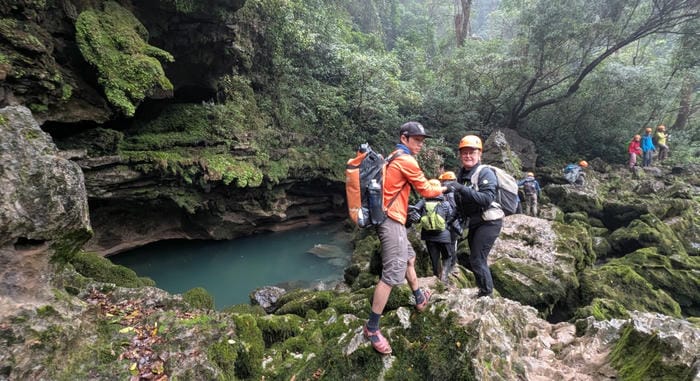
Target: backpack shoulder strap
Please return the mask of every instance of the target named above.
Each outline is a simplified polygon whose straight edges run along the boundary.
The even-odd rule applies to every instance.
[[[392,161],[398,157],[404,155],[403,151],[399,149],[395,151],[391,154],[385,159],[387,168]],[[403,190],[408,183],[409,182],[405,182],[400,191],[395,194],[386,206],[384,210],[388,210]]]
[[[479,164],[474,172],[471,177],[471,184],[474,189],[474,190],[478,191],[478,183],[479,175],[481,171],[484,166],[483,164]]]

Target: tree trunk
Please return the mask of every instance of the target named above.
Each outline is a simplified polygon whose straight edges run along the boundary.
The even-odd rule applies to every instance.
[[[681,130],[685,128],[692,113],[691,108],[692,97],[694,92],[695,82],[692,75],[689,73],[685,75],[680,92],[680,97],[679,107],[675,122],[670,128],[674,130]]]
[[[470,14],[471,10],[472,0],[455,0],[455,29],[457,46],[463,46],[464,40],[470,36]]]

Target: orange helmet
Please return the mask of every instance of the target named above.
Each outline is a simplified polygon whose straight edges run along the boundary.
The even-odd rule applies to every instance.
[[[582,168],[586,168],[588,167],[588,163],[584,160],[582,160],[579,162],[579,166],[584,167]]]
[[[663,125],[659,125],[657,128],[657,130],[661,131],[665,131],[665,126]]]
[[[534,177],[534,173],[532,172],[527,172],[527,176],[530,177]]]
[[[480,150],[483,150],[482,141],[478,136],[474,135],[466,135],[460,140],[459,145],[459,149],[461,149],[467,147],[472,148],[476,148]]]
[[[450,171],[447,171],[443,173],[437,178],[441,181],[449,181],[456,180],[456,176],[454,172]]]
[[[651,133],[652,131],[652,129],[648,127],[645,129],[646,134],[647,133]]]
[[[433,186],[442,186],[441,182],[437,179],[431,179],[427,182]]]

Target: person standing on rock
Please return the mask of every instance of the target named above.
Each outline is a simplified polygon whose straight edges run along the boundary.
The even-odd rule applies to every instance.
[[[667,140],[668,136],[666,133],[666,129],[664,125],[659,125],[654,136],[654,140],[656,141],[656,145],[659,147],[658,154],[658,158],[659,162],[664,161],[668,156],[669,148],[667,144]]]
[[[491,296],[493,292],[493,280],[487,261],[490,251],[502,228],[504,214],[499,208],[500,214],[496,215],[488,215],[484,213],[495,199],[497,190],[497,178],[493,170],[487,168],[480,171],[478,178],[478,191],[473,189],[471,182],[472,175],[481,163],[481,158],[483,146],[480,137],[473,135],[467,135],[460,140],[459,147],[460,159],[462,166],[457,175],[457,180],[448,185],[448,191],[454,192],[455,199],[460,216],[463,221],[468,221],[468,233],[467,238],[470,250],[469,261],[479,289],[477,297]]]
[[[536,217],[538,213],[538,199],[541,192],[541,188],[539,182],[535,178],[533,172],[528,172],[525,178],[518,182],[518,186],[523,188],[523,192],[525,197],[525,214],[531,216]]]
[[[363,334],[369,340],[376,351],[382,354],[389,354],[393,351],[388,341],[382,334],[379,328],[379,322],[393,287],[407,281],[415,297],[415,309],[420,312],[427,307],[431,294],[429,290],[420,290],[415,268],[415,252],[408,238],[405,225],[407,217],[409,196],[411,186],[422,196],[428,198],[439,196],[447,190],[444,186],[429,183],[414,156],[421,151],[426,138],[430,137],[420,123],[411,121],[401,125],[399,137],[400,142],[395,149],[403,154],[391,155],[395,157],[386,168],[383,187],[383,199],[386,210],[387,218],[376,228],[381,244],[382,273],[373,294],[369,319],[363,327]]]
[[[647,167],[651,166],[652,162],[653,154],[656,150],[653,143],[652,130],[651,128],[645,128],[645,135],[641,139],[641,147],[643,154],[643,161],[642,166]]]
[[[628,148],[629,158],[629,162],[628,164],[630,169],[634,169],[636,165],[637,161],[637,156],[642,156],[641,141],[641,136],[637,133],[630,142]]]

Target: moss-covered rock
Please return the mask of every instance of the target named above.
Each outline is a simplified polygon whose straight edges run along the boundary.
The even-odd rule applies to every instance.
[[[590,304],[577,310],[574,315],[573,320],[582,319],[591,316],[600,321],[614,319],[623,319],[629,317],[629,312],[620,302],[608,299],[594,298]]]
[[[197,287],[189,290],[183,293],[183,300],[188,303],[194,308],[199,309],[210,310],[214,308],[214,298],[205,288],[201,287]]]
[[[495,287],[502,296],[509,298],[534,307],[540,311],[546,316],[550,315],[555,304],[566,297],[568,290],[578,286],[576,277],[560,279],[550,277],[548,271],[541,266],[525,263],[518,263],[508,260],[499,260],[491,266]],[[527,279],[523,284],[523,279]]]
[[[684,314],[694,316],[700,316],[700,270],[700,258],[678,255],[667,256],[660,254],[656,248],[646,248],[638,250],[619,259],[612,260],[610,263],[630,266],[633,270],[647,281],[655,288],[663,290],[679,304]]]
[[[643,215],[650,213],[647,205],[641,202],[631,202],[606,201],[603,207],[603,220],[607,229],[614,230],[626,226],[632,221],[638,219]]]
[[[612,364],[618,371],[621,378],[627,380],[661,380],[665,381],[692,380],[697,374],[697,370],[675,362],[673,359],[669,359],[668,353],[672,352],[671,343],[658,337],[657,333],[651,332],[643,332],[637,329],[631,324],[627,324],[622,330],[620,337],[609,356]]]
[[[276,315],[294,314],[304,318],[311,309],[317,312],[324,310],[329,306],[336,295],[336,293],[331,291],[322,291],[316,292],[305,290],[295,290],[282,295],[277,301],[278,308],[275,312]]]
[[[283,342],[291,338],[299,335],[302,331],[302,318],[296,315],[290,315],[270,315],[261,317],[257,319],[258,328],[261,330],[263,339],[266,347],[271,347],[273,344]]]
[[[617,301],[628,310],[633,310],[657,312],[676,317],[682,316],[679,304],[664,291],[656,288],[643,277],[633,270],[630,266],[616,263],[609,263],[599,267],[584,270],[580,277],[582,302],[589,305],[594,299],[608,299]]]
[[[149,278],[144,277],[140,277],[132,270],[123,266],[113,264],[111,261],[93,252],[86,252],[80,251],[70,262],[76,271],[86,277],[91,278],[99,282],[112,283],[121,287],[132,287],[152,286],[156,283]]]
[[[115,2],[106,1],[103,10],[91,9],[81,13],[75,23],[77,41],[81,52],[86,61],[95,66],[98,72],[98,81],[103,86],[105,94],[110,103],[126,116],[133,116],[138,103],[148,96],[159,93],[172,93],[173,86],[165,75],[161,62],[170,62],[174,60],[171,54],[148,44],[148,32],[138,19],[128,10]]]
[[[579,271],[592,265],[596,260],[596,253],[593,247],[593,241],[587,223],[578,222],[569,224],[555,222],[551,225],[556,234],[556,240],[555,245],[558,253],[570,256],[574,259],[575,270]]]
[[[572,186],[564,185],[551,185],[544,188],[544,191],[554,204],[556,204],[562,211],[567,213],[572,212],[585,212],[590,215],[595,216],[601,216],[603,208],[600,196],[592,192],[581,189],[577,189]]]
[[[243,379],[257,379],[262,371],[262,359],[264,351],[264,342],[261,329],[257,326],[257,319],[251,315],[234,315],[233,319],[235,323],[236,334],[242,344],[240,347],[234,364],[236,377]]]
[[[647,214],[638,219],[633,221],[626,227],[618,229],[611,233],[608,239],[615,254],[619,256],[633,252],[639,248],[653,247],[657,248],[661,254],[668,255],[678,254],[683,255],[687,254],[683,245],[673,231],[665,223],[655,216],[651,214]]]

